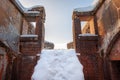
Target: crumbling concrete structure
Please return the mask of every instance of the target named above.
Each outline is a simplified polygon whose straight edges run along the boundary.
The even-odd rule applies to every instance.
[[[74,10],[73,15],[73,38],[76,52],[81,54],[77,56],[78,57],[83,65],[84,68],[85,80],[119,80],[120,78],[120,23],[119,25],[120,21],[120,4],[119,0],[98,0],[98,2],[91,7],[90,5],[89,8],[79,8]],[[85,27],[81,31],[81,26],[80,22],[83,21],[87,21],[87,23]]]
[[[73,42],[69,42],[68,44],[67,42],[67,49],[74,49],[74,45]]]
[[[54,49],[54,43],[46,41],[44,43],[44,49]]]
[[[39,54],[44,47],[44,30],[45,14],[45,10],[43,6],[38,6],[30,8],[24,8],[18,0],[3,0],[1,1],[0,2],[0,80],[31,80],[31,76],[33,72],[34,67],[36,64],[38,57],[39,59],[40,54]],[[31,22],[35,22],[36,23],[36,27],[34,29],[34,27],[31,23]]]

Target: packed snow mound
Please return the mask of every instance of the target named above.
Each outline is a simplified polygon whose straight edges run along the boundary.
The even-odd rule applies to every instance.
[[[84,80],[83,69],[82,65],[81,64],[78,59],[74,50],[43,50],[41,56],[41,57],[36,66],[34,70],[34,72],[32,76],[32,80]]]

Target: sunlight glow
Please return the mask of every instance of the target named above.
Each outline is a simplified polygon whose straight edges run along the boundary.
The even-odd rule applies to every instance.
[[[53,49],[67,49],[67,44],[63,43],[65,44],[55,44],[55,48]]]

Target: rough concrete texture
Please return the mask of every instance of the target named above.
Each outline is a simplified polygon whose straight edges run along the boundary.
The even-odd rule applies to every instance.
[[[82,62],[84,67],[85,66],[86,71],[85,73],[84,71],[86,80],[94,80],[92,75],[93,75],[92,72],[94,72],[93,67],[91,68],[89,67],[90,65],[87,67],[89,60],[91,64],[93,61],[90,61],[90,58],[94,59],[93,58],[95,57],[99,59],[94,60],[97,61],[96,64],[94,62],[93,65],[99,65],[101,67],[97,70],[101,72],[100,73],[101,77],[96,78],[95,80],[119,80],[120,78],[118,74],[120,74],[120,64],[119,66],[120,60],[120,55],[119,57],[120,49],[120,42],[119,44],[120,38],[120,4],[119,0],[103,0],[105,1],[98,9],[94,15],[90,15],[93,16],[94,16],[97,18],[93,21],[95,22],[96,20],[97,24],[98,25],[94,25],[92,19],[89,19],[88,22],[84,28],[82,32],[83,33],[88,33],[95,34],[95,32],[93,31],[97,30],[98,32],[98,42],[93,42],[98,46],[93,45],[92,42],[90,42],[89,38],[83,41],[81,41],[82,37],[78,38],[79,37],[74,36],[75,45],[76,48],[75,48],[78,53],[79,51],[81,55],[77,57],[81,60],[81,64]],[[73,24],[75,28],[73,28],[77,30],[72,33],[75,35],[75,34],[79,35],[80,29],[79,30],[77,29],[76,28],[75,24],[77,24],[77,22],[74,24]],[[79,18],[79,14],[77,13],[76,14]],[[84,16],[88,14],[81,14],[83,15],[81,16],[85,15]],[[91,56],[94,52],[95,54],[92,56]],[[96,47],[96,49],[93,48]],[[83,17],[81,18],[84,19]],[[98,27],[98,31],[97,29]],[[83,56],[84,55],[86,56]],[[95,78],[95,75],[94,76]]]
[[[1,41],[7,45],[8,47],[14,51],[18,52],[19,51],[18,40],[19,42],[19,37],[21,25],[21,20],[22,18],[20,13],[15,7],[9,0],[4,0],[0,1],[0,41]],[[6,53],[6,48],[1,45],[3,44],[0,44],[0,80],[11,80],[6,78],[10,78],[11,76],[11,72],[9,72],[10,70],[11,65],[10,64],[11,61],[10,58],[11,55],[7,55],[11,53],[7,51]]]
[[[73,42],[69,42],[67,45],[67,49],[74,49],[74,45]]]
[[[37,53],[40,53],[41,49],[43,46],[41,41],[44,41],[44,28],[43,23],[41,21],[43,20],[35,20],[37,17],[33,17],[34,19],[33,19],[35,22],[38,21],[37,24],[41,23],[39,24],[42,24],[38,26],[39,28],[38,32],[43,32],[43,33],[40,34],[39,39],[35,40],[31,40],[31,36],[29,39],[26,39],[29,41],[21,42],[20,39],[20,35],[36,34],[35,33],[35,29],[31,23],[26,19],[25,14],[24,16],[13,2],[12,0],[3,0],[1,1],[0,2],[0,80],[30,80],[31,75],[32,75],[33,70],[38,58],[39,58],[39,54],[38,56]],[[23,71],[27,70],[26,71],[26,72]],[[39,14],[42,15],[44,14]],[[41,19],[40,16],[39,18]],[[22,40],[25,40],[26,38],[25,39]],[[42,38],[43,40],[41,40]],[[32,41],[34,42],[31,42]],[[20,74],[21,73],[23,74]]]
[[[54,49],[54,43],[46,41],[44,43],[44,49]]]

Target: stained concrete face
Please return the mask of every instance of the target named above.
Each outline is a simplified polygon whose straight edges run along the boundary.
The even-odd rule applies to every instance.
[[[113,47],[110,53],[110,57],[109,55],[110,60],[120,60],[120,38],[117,38],[119,39],[115,42]]]
[[[28,80],[28,79],[30,80],[33,70],[38,58],[37,55],[37,53],[40,53],[43,42],[41,41],[44,41],[44,26],[42,22],[40,22],[42,24],[38,26],[39,28],[38,32],[41,32],[39,38],[39,40],[31,40],[31,37],[27,38],[29,39],[24,38],[24,40],[29,40],[27,41],[21,41],[20,36],[20,35],[29,34],[35,34],[35,30],[33,26],[33,25],[30,24],[29,20],[27,20],[25,16],[14,3],[12,0],[4,0],[0,1],[0,80]],[[36,22],[36,17],[34,17],[35,19],[32,19]],[[24,73],[27,75],[21,74],[19,73]],[[38,21],[37,25],[38,23],[39,25],[39,20]],[[26,68],[26,72],[24,72],[25,70]],[[38,7],[37,9],[39,9]],[[41,19],[40,21],[42,21]],[[6,46],[3,46],[4,45]]]
[[[118,74],[119,74],[119,66],[120,60],[119,52],[120,48],[119,44],[120,36],[120,4],[119,0],[105,0],[105,1],[98,9],[94,15],[91,15],[96,17],[97,26],[98,30],[98,42],[92,42],[97,45],[97,46],[91,44],[93,43],[88,41],[90,41],[88,37],[86,40],[86,43],[85,41],[81,41],[82,39],[82,37],[78,38],[79,37],[74,37],[77,43],[77,44],[75,42],[75,47],[78,46],[77,47],[76,51],[81,53],[81,55],[77,57],[79,58],[84,67],[85,79],[88,80],[90,79],[91,80],[119,80],[120,78]],[[96,30],[92,21],[94,20],[90,19],[85,27],[82,32],[85,33],[90,32],[88,33],[95,34],[94,31]],[[94,77],[98,75],[94,73],[95,68],[91,67],[89,67],[88,63],[92,63],[94,65],[99,65],[99,68],[95,71],[101,71],[99,73],[100,76],[97,78],[92,79]],[[92,58],[93,60],[96,56],[96,60],[94,62],[89,60]],[[73,32],[74,34],[80,31],[76,29],[76,32]],[[76,15],[81,16],[81,14],[76,13]],[[82,14],[83,16],[88,15],[86,14]],[[94,47],[96,47],[96,51],[95,49]],[[93,39],[95,38],[90,37]],[[89,50],[90,49],[92,50]],[[93,54],[94,53],[96,54]],[[92,55],[94,56],[91,56]],[[116,56],[117,55],[119,56]]]
[[[19,39],[21,24],[21,18],[22,20],[21,14],[12,3],[8,0],[3,0],[1,1],[0,2],[0,41],[4,42],[8,46],[14,51],[17,51],[15,52],[19,51],[19,46],[17,45],[19,45],[18,41],[19,43]],[[10,52],[6,52],[6,48],[4,47],[0,44],[1,48],[0,46],[0,80],[3,80],[7,78],[7,77],[10,78],[11,74],[11,72],[8,76],[7,74],[7,71],[10,71],[7,69],[9,69],[11,65],[9,65],[10,60],[9,62],[10,56],[7,54],[10,54]]]
[[[106,0],[105,2],[101,7],[96,14],[97,17],[98,27],[99,34],[101,37],[99,41],[101,45],[100,48],[101,50],[102,48],[106,56],[108,51],[107,52],[107,48],[109,47],[109,43],[110,45],[112,41],[115,37],[115,35],[116,35],[119,33],[120,29],[120,23],[119,25],[120,21],[120,19],[119,15],[120,17],[119,11],[120,7],[119,9],[120,3],[119,5],[119,0]],[[119,48],[118,46],[117,48]]]
[[[4,80],[5,79],[7,64],[8,66],[8,60],[6,54],[7,56],[5,49],[1,47],[0,48],[0,80]]]
[[[54,43],[46,41],[44,43],[44,49],[54,49]]]
[[[20,35],[19,31],[20,33],[21,23],[21,18],[22,18],[20,13],[19,12],[10,2],[11,1],[5,0],[3,1],[1,1],[0,4],[0,12],[1,10],[0,17],[0,40],[5,41],[9,44],[9,45],[14,51],[18,51],[19,50],[18,43],[19,33]]]

